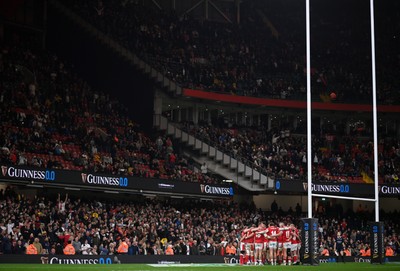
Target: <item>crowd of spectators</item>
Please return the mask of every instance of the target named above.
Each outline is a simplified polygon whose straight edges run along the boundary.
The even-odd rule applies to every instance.
[[[293,3],[285,5],[276,1],[248,1],[241,5],[241,24],[217,22],[192,18],[189,13],[181,15],[135,1],[115,0],[104,2],[100,0],[64,2],[76,12],[99,29],[128,48],[168,77],[185,87],[242,95],[259,96],[282,99],[305,99],[305,33],[305,24],[304,3]],[[360,103],[371,102],[370,50],[368,6],[359,1],[350,5],[326,8],[316,5],[313,15],[312,35],[312,75],[314,100]],[[395,6],[377,11],[377,42],[379,46],[377,53],[378,101],[382,103],[395,104],[400,101],[396,89],[399,85],[396,66],[398,66],[396,33],[398,26],[394,23],[398,17]],[[273,29],[264,22],[267,17],[272,23]],[[386,16],[388,10],[391,16]]]
[[[164,134],[149,137],[141,131],[139,126],[128,118],[124,107],[109,95],[91,90],[86,83],[71,72],[72,67],[67,68],[65,63],[49,53],[37,53],[32,50],[2,45],[0,69],[1,67],[0,111],[2,124],[0,144],[1,148],[0,161],[3,165],[11,164],[64,169],[83,170],[132,176],[150,177],[209,183],[216,183],[215,179],[194,168],[174,147],[173,141]],[[254,167],[259,168],[278,179],[304,179],[306,175],[306,161],[305,136],[293,136],[290,132],[270,131],[249,127],[222,128],[203,124],[199,126],[187,126],[186,129],[200,138],[213,142],[220,148],[234,156],[251,162]],[[355,136],[335,136],[333,140],[317,137],[313,137],[313,151],[314,179],[322,181],[355,182],[363,182],[362,174],[373,177],[373,146],[371,141]],[[397,183],[400,165],[399,141],[386,137],[379,142],[379,166],[380,180],[389,183]]]
[[[285,42],[274,39],[265,29],[264,25],[244,17],[241,24],[237,26],[214,22],[196,20],[187,15],[180,17],[173,12],[169,13],[144,6],[135,1],[113,1],[105,3],[98,1],[81,2],[74,1],[66,3],[87,20],[111,37],[117,40],[137,54],[167,76],[185,87],[198,88],[215,91],[245,95],[270,96],[278,97],[296,95],[304,78],[301,58],[303,54],[297,51],[296,47],[291,45],[280,48]],[[101,4],[103,12],[99,14],[95,9]],[[286,56],[290,55],[291,60],[286,63],[282,60]],[[268,48],[263,45],[269,44]]]
[[[117,254],[121,243],[125,241],[128,246],[127,255],[146,255],[171,253],[185,255],[226,255],[226,248],[232,245],[237,249],[235,254],[239,253],[238,244],[243,227],[262,222],[260,221],[293,223],[299,226],[299,220],[302,216],[301,209],[283,211],[280,207],[273,211],[263,211],[250,204],[203,202],[199,204],[193,200],[184,202],[153,199],[149,200],[139,199],[126,201],[121,199],[108,200],[99,198],[97,200],[66,195],[40,196],[30,199],[8,187],[5,191],[0,191],[0,210],[0,252],[6,254],[25,254],[27,242],[32,243],[38,247],[39,254],[63,254],[63,248],[70,242],[75,249],[76,254],[97,255],[108,255]],[[319,218],[319,227],[321,247],[330,247],[330,241],[340,230],[345,237],[345,244],[353,249],[353,255],[359,255],[361,249],[369,243],[370,236],[366,222],[374,215],[366,211],[345,211],[338,205],[327,206],[319,209],[315,216]],[[381,212],[386,227],[385,244],[391,246],[397,255],[400,251],[400,244],[398,240],[398,214]]]
[[[0,117],[1,121],[0,134],[0,165],[15,165],[77,170],[134,176],[149,177],[208,183],[216,183],[216,179],[202,173],[191,164],[180,154],[171,138],[160,132],[150,136],[143,132],[139,125],[129,118],[125,107],[110,95],[91,89],[87,83],[73,73],[73,67],[67,64],[51,53],[38,51],[24,47],[23,42],[15,44],[1,44],[0,49]]]
[[[304,180],[307,175],[307,143],[305,134],[294,134],[288,130],[281,131],[274,129],[269,131],[262,127],[240,127],[233,125],[229,127],[219,127],[203,123],[196,125],[187,122],[182,124],[182,128],[199,138],[208,142],[234,157],[249,163],[255,168],[260,169],[269,175],[277,179],[298,180]],[[373,174],[373,145],[372,140],[355,134],[344,136],[314,136],[312,140],[313,178],[317,181],[350,182],[361,183],[370,181]],[[381,138],[379,144],[379,172],[380,182],[391,183],[397,183],[400,166],[400,146],[398,140],[391,138]]]

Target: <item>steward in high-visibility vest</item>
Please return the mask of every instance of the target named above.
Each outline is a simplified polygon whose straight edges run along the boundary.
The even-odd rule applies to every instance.
[[[174,251],[172,245],[168,245],[165,251],[165,255],[174,255]]]
[[[71,243],[70,239],[68,242],[68,243],[63,250],[64,254],[67,255],[75,255],[76,252],[75,249]]]
[[[229,243],[226,248],[225,251],[226,249],[226,254],[229,255],[235,255],[236,253],[236,247],[234,246],[230,243]]]
[[[327,248],[326,246],[321,253],[321,256],[329,256],[329,254],[330,254],[328,249]]]
[[[128,253],[128,249],[129,247],[126,241],[125,240],[124,238],[120,243],[120,245],[118,247],[117,252],[120,254],[126,254]]]
[[[394,253],[393,249],[389,246],[387,246],[385,252],[385,256],[394,256]]]
[[[26,248],[26,254],[33,255],[39,254],[38,253],[37,248],[32,244],[34,243],[30,243]]]

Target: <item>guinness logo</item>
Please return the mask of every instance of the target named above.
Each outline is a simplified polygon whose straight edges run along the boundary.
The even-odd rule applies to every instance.
[[[201,193],[204,193],[205,191],[205,185],[204,184],[200,184]]]
[[[7,168],[8,170],[7,166],[1,166],[3,176],[6,176],[7,172]]]
[[[303,182],[303,187],[304,191],[307,191],[308,187],[308,183],[307,182]]]
[[[87,174],[85,173],[81,173],[81,178],[83,183],[86,183]]]

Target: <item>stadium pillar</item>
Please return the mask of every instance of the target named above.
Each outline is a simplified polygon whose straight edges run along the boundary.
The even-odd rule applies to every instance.
[[[302,220],[301,227],[302,231],[301,232],[301,238],[302,242],[300,254],[301,261],[303,265],[319,265],[319,249],[318,226],[318,219],[314,218],[303,218]]]
[[[370,232],[371,236],[370,240],[371,258],[371,264],[384,264],[385,262],[385,258],[384,237],[384,223],[382,222],[370,222]]]

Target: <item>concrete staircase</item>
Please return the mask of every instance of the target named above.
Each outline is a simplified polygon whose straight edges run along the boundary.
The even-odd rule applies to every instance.
[[[139,70],[146,74],[155,80],[159,85],[167,90],[170,94],[175,95],[182,95],[182,88],[175,82],[171,80],[158,71],[149,64],[141,59],[135,54],[128,49],[123,46],[119,43],[102,32],[85,20],[83,19],[73,11],[58,0],[49,0],[48,3],[61,14],[91,35],[97,39],[103,44],[113,50],[116,54],[120,56],[135,66]]]
[[[169,122],[166,117],[159,115],[154,115],[154,124],[158,129],[166,131],[170,135],[184,143],[190,150],[186,154],[199,163],[206,163],[209,169],[213,171],[227,179],[231,180],[235,183],[247,190],[255,192],[260,192],[274,189],[274,180],[245,162],[235,158],[227,154],[210,144],[198,139],[179,128],[176,124]]]

